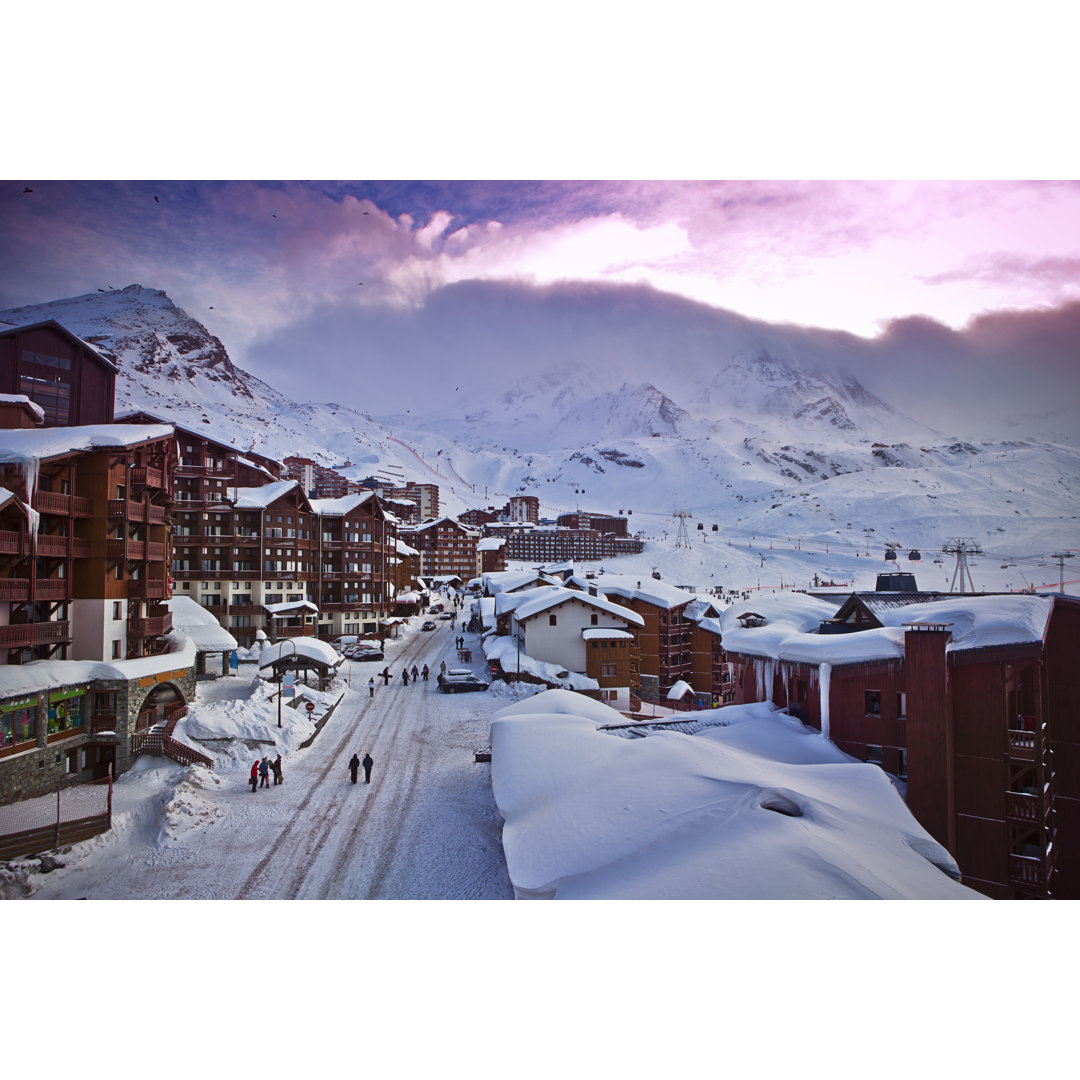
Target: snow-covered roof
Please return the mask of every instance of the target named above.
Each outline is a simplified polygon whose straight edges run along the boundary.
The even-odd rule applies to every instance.
[[[910,623],[950,623],[951,637],[948,647],[950,651],[974,649],[1001,645],[1040,642],[1044,639],[1054,600],[1049,596],[1011,594],[995,595],[970,595],[956,594],[949,599],[876,612],[877,617],[888,626],[903,626]]]
[[[692,686],[684,680],[678,680],[672,686],[666,695],[667,699],[675,701],[680,700],[688,693],[692,694],[694,692]]]
[[[821,622],[830,619],[836,612],[836,605],[801,593],[781,592],[772,594],[756,596],[750,601],[731,604],[721,615],[722,638],[726,650],[746,654],[777,658],[780,643],[794,634],[804,634],[817,629]],[[738,618],[754,611],[767,619],[764,625],[744,629]]]
[[[709,617],[715,618],[721,613],[725,606],[714,598],[697,596],[684,610],[683,615],[691,621],[698,622],[704,618]]]
[[[95,680],[132,680],[194,666],[197,650],[193,641],[184,633],[174,630],[165,636],[169,644],[168,652],[134,659],[106,661],[40,660],[21,665],[0,665],[0,698],[8,698],[63,686],[85,683]]]
[[[633,640],[634,635],[627,631],[621,629],[597,627],[585,627],[581,632],[583,639],[588,640]]]
[[[239,509],[264,509],[293,489],[301,487],[298,480],[282,480],[257,487],[245,487],[237,488],[235,506]]]
[[[538,660],[523,652],[519,652],[515,639],[509,636],[490,636],[483,639],[482,645],[486,658],[492,662],[499,661],[506,672],[528,674],[549,683],[566,686],[574,690],[598,689],[599,685],[597,681],[583,674],[570,671],[559,665]]]
[[[513,592],[535,584],[562,584],[561,579],[555,579],[533,570],[507,570],[486,572],[481,575],[484,591],[490,595],[506,592]]]
[[[28,409],[35,417],[39,422],[44,420],[45,415],[43,409],[26,395],[20,394],[0,394],[0,403],[20,405]]]
[[[637,626],[645,626],[645,620],[637,612],[614,603],[602,596],[591,596],[576,589],[565,589],[563,585],[538,585],[536,589],[527,589],[524,593],[499,594],[496,598],[496,611],[501,614],[506,610],[513,610],[515,620],[522,622],[554,607],[572,602],[577,602],[604,612],[608,615]]]
[[[364,493],[355,493],[333,498],[311,500],[311,505],[314,512],[326,516],[345,516],[374,497],[374,492],[368,491]]]
[[[492,790],[503,821],[502,840],[508,874],[518,897],[569,899],[986,899],[959,883],[955,860],[917,822],[884,772],[878,766],[856,761],[809,728],[767,704],[728,707],[702,714],[699,734],[635,727],[633,739],[603,728],[624,720],[606,705],[556,689],[535,695],[498,712],[491,722]]]
[[[177,595],[165,602],[172,614],[173,629],[181,632],[190,638],[199,652],[208,652],[231,651],[238,648],[238,641],[224,629],[213,615],[190,597]]]
[[[498,550],[506,545],[506,538],[502,537],[483,537],[477,542],[477,551],[487,551]]]
[[[267,612],[273,617],[279,617],[290,614],[302,609],[312,611],[318,613],[319,609],[313,602],[305,600],[299,601],[292,601],[273,604],[266,604],[262,605]]]
[[[886,626],[842,634],[816,634],[819,609],[795,599],[801,594],[782,594],[768,598],[755,598],[753,603],[768,620],[763,626],[744,628],[737,624],[737,616],[747,605],[734,605],[723,614],[723,637],[725,648],[730,652],[812,664],[828,663],[835,666],[904,657],[905,625],[913,623],[945,624],[952,633],[946,650],[954,651],[1043,641],[1053,603],[1052,597],[1024,595],[960,595],[930,603],[879,607],[875,614]]]
[[[693,595],[684,590],[647,576],[640,578],[630,575],[619,575],[605,573],[595,578],[588,578],[576,575],[570,578],[567,584],[571,582],[583,589],[596,588],[599,592],[621,596],[628,599],[638,599],[669,611],[693,601]]]
[[[399,554],[410,557],[419,555],[419,551],[407,544],[398,537],[395,540],[396,549]]]
[[[311,658],[331,667],[338,667],[345,659],[329,644],[313,637],[294,637],[263,647],[258,659],[261,672],[283,657],[287,658],[294,654]]]
[[[73,452],[86,452],[99,449],[130,448],[145,442],[174,435],[171,425],[102,424],[98,425],[36,429],[0,429],[0,463],[27,463],[61,457]]]

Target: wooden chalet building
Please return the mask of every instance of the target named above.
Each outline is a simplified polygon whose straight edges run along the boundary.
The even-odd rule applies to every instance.
[[[75,335],[53,319],[35,324],[11,327],[0,324],[0,394],[24,395],[41,407],[44,413],[43,426],[78,426],[113,423],[116,366],[88,342]]]
[[[396,526],[390,522],[379,498],[371,491],[332,499],[316,500],[311,505],[319,520],[317,563],[317,600],[321,618],[319,625],[320,636],[331,637],[377,633],[392,610],[395,560],[399,559]]]
[[[996,898],[1080,898],[1080,664],[1080,599],[1064,596],[954,594],[949,599],[876,611],[885,624],[848,634],[798,632],[782,638],[769,634],[771,620],[768,611],[754,628],[737,627],[737,607],[725,619],[725,645],[737,670],[737,703],[768,699],[821,730],[841,749],[862,760],[873,762],[906,783],[908,806],[922,825],[956,857],[966,884]],[[844,604],[851,619],[859,605]]]
[[[602,596],[635,612],[643,619],[643,625],[637,632],[640,660],[641,696],[647,700],[655,700],[654,692],[660,697],[666,694],[677,681],[691,681],[693,668],[692,636],[694,624],[686,615],[686,609],[694,598],[690,593],[654,579],[638,580],[625,575],[604,574],[594,578],[575,576],[567,579],[567,586]],[[655,679],[655,692],[650,684]]]
[[[0,803],[54,791],[57,783],[94,779],[129,768],[153,726],[177,718],[194,689],[194,653],[177,655],[177,643],[168,637],[173,621],[167,606],[172,474],[176,463],[176,443],[171,426],[100,425],[0,432]]]
[[[428,520],[417,526],[401,526],[398,533],[404,541],[420,553],[420,578],[440,578],[459,577],[466,583],[480,575],[480,561],[477,546],[480,536],[479,532],[469,528],[453,517],[443,517],[437,520]]]

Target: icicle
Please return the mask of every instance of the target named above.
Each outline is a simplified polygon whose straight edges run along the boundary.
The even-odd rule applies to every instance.
[[[24,505],[27,515],[31,549],[32,553],[36,555],[36,544],[41,515],[32,506],[39,478],[40,464],[40,458],[33,457],[21,464],[26,498]]]
[[[830,739],[830,725],[829,704],[831,673],[831,665],[824,662],[819,665],[819,684],[821,727],[821,732],[824,738]]]

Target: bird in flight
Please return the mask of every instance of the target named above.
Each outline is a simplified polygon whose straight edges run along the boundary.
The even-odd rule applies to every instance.
[[[159,198],[155,194],[154,199],[155,203],[159,203]]]
[[[25,187],[23,193],[32,193],[33,189],[28,188],[30,187]]]

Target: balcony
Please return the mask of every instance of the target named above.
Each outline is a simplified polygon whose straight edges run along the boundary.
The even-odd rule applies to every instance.
[[[28,538],[27,533],[7,530],[0,530],[0,553],[7,554],[22,554],[26,549]]]
[[[1041,824],[1045,822],[1049,814],[1050,808],[1050,795],[1049,784],[1045,784],[1042,793],[1032,792],[1006,792],[1006,819],[1021,823],[1032,823]]]
[[[210,604],[204,603],[200,605],[203,610],[217,617],[228,614],[229,609],[228,605],[224,603],[216,603]]]
[[[14,648],[19,647],[34,647],[40,645],[66,642],[70,640],[70,625],[68,621],[51,621],[18,625],[0,626],[0,647]]]
[[[41,513],[65,516],[72,514],[83,517],[93,517],[93,506],[91,500],[82,497],[59,493],[44,491],[37,491],[34,496],[32,506]]]
[[[1029,856],[1009,854],[1009,881],[1012,885],[1028,889],[1046,890],[1052,866],[1052,852],[1049,848],[1044,856]]]
[[[138,638],[152,637],[167,633],[172,630],[172,612],[162,615],[144,618],[129,618],[128,623],[128,631],[129,637]]]
[[[1024,761],[1028,762],[1045,761],[1049,752],[1047,724],[1043,722],[1036,731],[1009,729],[1008,734],[1008,745],[1009,757],[1015,761]]]
[[[159,579],[133,579],[128,581],[128,599],[141,600],[164,599],[166,595],[166,587],[165,582]]]
[[[110,519],[124,519],[136,522],[148,522],[152,524],[164,524],[166,520],[166,508],[155,504],[147,504],[141,501],[109,500],[107,506],[107,512]]]
[[[136,487],[146,487],[155,489],[164,490],[165,484],[163,470],[146,467],[136,467],[131,470],[131,484]]]
[[[108,539],[107,544],[107,559],[112,562],[145,560],[146,556],[146,542],[129,539],[124,540],[118,539]]]

